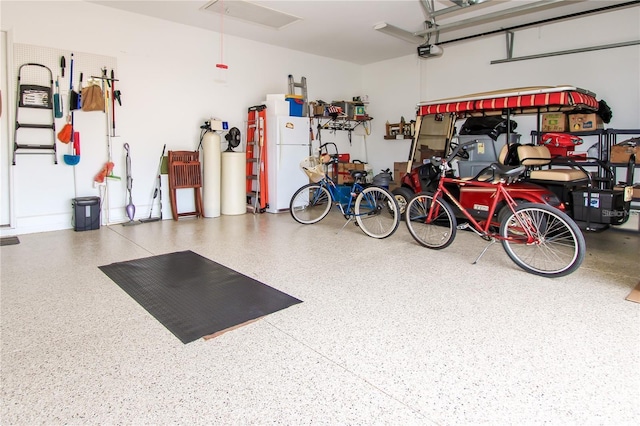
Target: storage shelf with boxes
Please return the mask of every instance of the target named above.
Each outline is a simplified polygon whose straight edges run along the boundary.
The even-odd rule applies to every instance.
[[[352,184],[354,181],[352,175],[350,174],[350,170],[365,170],[365,164],[358,162],[354,162],[350,163],[337,163],[337,179],[336,183],[339,185]]]
[[[591,131],[600,129],[604,129],[604,123],[601,117],[597,113],[581,114],[575,114],[558,112],[556,113],[546,113],[542,114],[541,129],[542,132],[580,132]]]

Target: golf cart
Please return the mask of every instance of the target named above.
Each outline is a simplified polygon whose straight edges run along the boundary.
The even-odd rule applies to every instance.
[[[528,169],[524,179],[509,188],[515,200],[549,204],[567,212],[584,230],[602,230],[626,222],[629,216],[632,187],[627,187],[623,190],[614,190],[615,173],[608,163],[602,160],[604,147],[599,143],[597,156],[572,155],[570,143],[577,144],[580,138],[558,135],[550,137],[539,131],[542,112],[598,111],[600,105],[593,93],[570,86],[514,89],[505,91],[480,93],[457,98],[418,103],[414,137],[410,149],[406,172],[401,178],[401,185],[392,190],[401,208],[414,193],[433,189],[439,178],[439,170],[433,167],[427,156],[435,152],[435,156],[446,156],[458,141],[467,143],[470,138],[476,138],[478,143],[460,154],[457,170],[458,176],[481,179],[486,167],[495,162],[526,165]],[[514,132],[515,122],[503,118],[516,114],[537,114],[538,130],[532,133],[535,144],[522,144]],[[461,205],[481,218],[490,202],[482,192],[460,187]],[[455,122],[459,119],[473,119],[495,117],[494,124],[478,134],[455,135]],[[625,184],[632,184],[634,165],[632,155]],[[564,155],[559,155],[555,144],[566,144]]]

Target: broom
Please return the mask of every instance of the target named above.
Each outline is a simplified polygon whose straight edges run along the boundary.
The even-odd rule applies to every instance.
[[[161,155],[158,167],[157,174],[157,182],[152,195],[151,205],[150,210],[149,217],[140,219],[140,222],[144,223],[157,221],[162,220],[162,205],[161,182],[161,173],[162,165],[166,148],[166,144],[165,144]],[[159,202],[160,212],[160,216],[158,217],[152,218],[152,214],[154,205],[154,202],[158,195],[160,196]]]

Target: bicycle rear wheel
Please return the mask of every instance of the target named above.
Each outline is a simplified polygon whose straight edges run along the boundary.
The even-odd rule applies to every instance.
[[[434,200],[433,194],[427,193],[418,193],[411,198],[407,204],[405,212],[405,221],[408,229],[413,238],[419,243],[424,246],[433,249],[443,249],[449,246],[455,238],[457,222],[452,207],[445,201],[440,199]],[[428,220],[430,210],[433,210],[432,215],[430,220]]]
[[[578,269],[585,257],[586,245],[583,234],[573,220],[563,212],[553,207],[543,204],[525,203],[516,207],[514,212],[506,215],[500,226],[500,236],[507,239],[502,240],[503,247],[511,259],[520,267],[530,273],[547,277],[558,277],[567,275]],[[527,242],[527,232],[536,239],[532,242]]]
[[[362,191],[356,198],[354,207],[355,217],[359,226],[365,233],[371,237],[380,239],[385,238],[393,234],[398,227],[400,220],[399,208],[397,202],[392,194],[384,188],[373,186],[369,186]]]
[[[290,203],[290,214],[296,221],[302,224],[311,224],[316,223],[323,219],[328,214],[331,207],[331,194],[327,188],[317,183],[312,183],[304,186],[297,190],[292,197]]]

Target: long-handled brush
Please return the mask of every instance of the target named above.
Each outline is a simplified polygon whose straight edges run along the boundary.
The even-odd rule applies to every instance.
[[[154,188],[152,196],[149,217],[140,219],[140,222],[144,223],[157,221],[162,220],[162,204],[161,181],[161,171],[165,152],[166,148],[166,143],[163,148],[158,167],[157,174],[157,182]],[[159,201],[160,217],[152,217],[153,209],[155,203],[155,199],[159,196]]]

